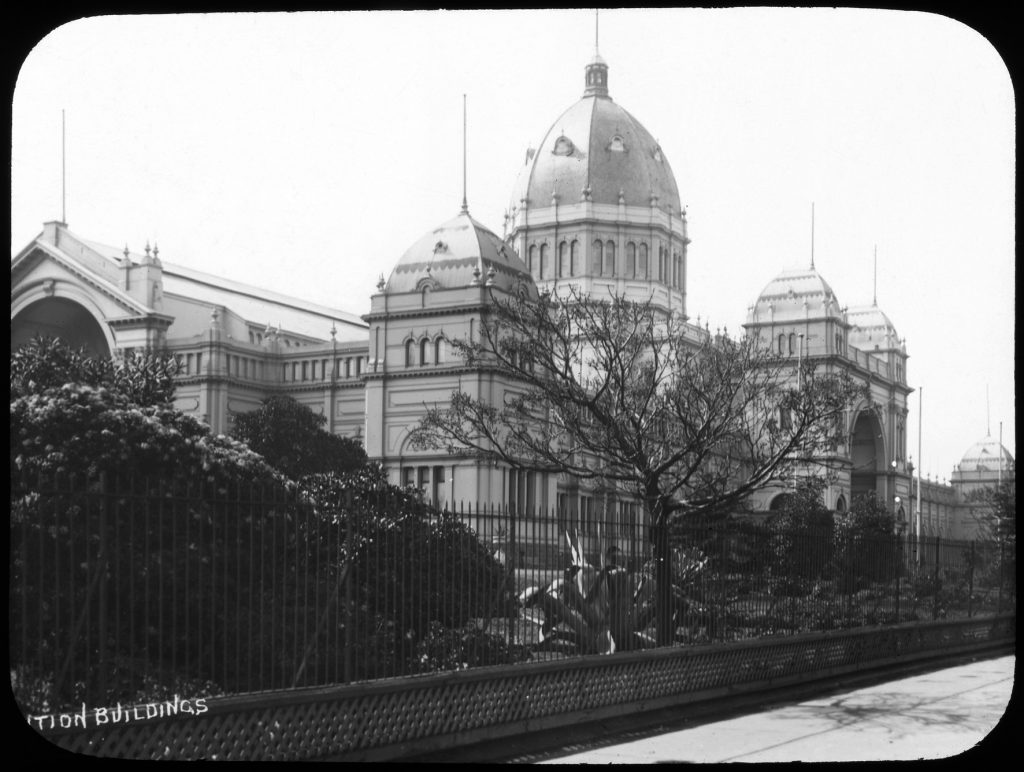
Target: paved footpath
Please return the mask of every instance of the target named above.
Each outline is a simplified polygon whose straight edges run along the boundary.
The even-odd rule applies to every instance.
[[[1008,708],[1014,679],[1015,656],[1003,656],[792,703],[767,707],[760,712],[697,724],[693,718],[657,725],[626,735],[555,750],[547,749],[542,758],[522,756],[510,761],[554,764],[600,764],[698,762],[779,762],[864,761],[938,759],[955,756],[975,746],[994,729]]]

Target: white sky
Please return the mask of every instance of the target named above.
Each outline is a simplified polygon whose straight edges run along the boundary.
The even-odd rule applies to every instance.
[[[503,214],[527,146],[536,146],[558,115],[582,96],[584,67],[595,50],[592,10],[252,14],[99,17],[73,22],[44,37],[25,62],[14,95],[12,146],[12,256],[37,235],[44,221],[61,217],[61,109],[66,113],[66,219],[73,233],[140,252],[147,240],[158,243],[162,259],[361,314],[377,281],[422,234],[457,214],[462,200],[462,93],[468,97],[468,200],[473,216],[500,234]],[[923,472],[946,479],[967,448],[990,431],[1014,453],[1014,256],[1015,114],[1011,81],[1000,56],[982,36],[957,21],[914,11],[769,9],[607,10],[600,14],[600,52],[610,66],[610,95],[643,123],[666,151],[690,216],[688,312],[736,334],[761,289],[781,270],[810,263],[811,203],[815,205],[815,264],[845,306],[872,302],[874,249],[878,245],[877,300],[908,344],[910,385],[923,388]],[[908,452],[918,461],[918,393],[911,394]]]

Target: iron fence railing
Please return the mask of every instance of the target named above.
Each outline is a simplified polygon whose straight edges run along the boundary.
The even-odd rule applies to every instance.
[[[1012,545],[844,533],[831,528],[778,528],[736,521],[676,524],[670,528],[672,583],[658,588],[652,558],[653,530],[632,512],[618,518],[580,518],[465,506],[454,512],[438,512],[398,496],[343,495],[328,506],[273,488],[170,490],[153,481],[103,479],[49,479],[15,483],[11,496],[9,615],[10,670],[16,698],[27,713],[303,687],[595,653],[611,653],[656,646],[657,599],[671,605],[672,644],[702,643],[1007,611],[1016,603]]]

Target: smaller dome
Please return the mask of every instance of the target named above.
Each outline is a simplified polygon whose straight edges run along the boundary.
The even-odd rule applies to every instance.
[[[1000,471],[1000,456],[1002,456],[1002,472],[1013,471],[1014,460],[1008,451],[994,438],[987,436],[973,445],[965,453],[958,467],[958,471],[962,473],[977,472],[983,473],[988,472],[995,474]]]
[[[830,285],[814,268],[786,269],[773,279],[760,294],[748,318],[748,323],[767,322],[783,322],[811,318],[842,317],[841,307]]]
[[[409,248],[395,266],[384,288],[385,293],[393,293],[460,288],[477,285],[490,285],[506,291],[512,291],[522,287],[534,297],[538,296],[536,287],[526,265],[502,239],[464,212],[424,235]]]
[[[847,310],[847,320],[851,326],[849,337],[849,344],[863,351],[871,351],[877,348],[882,349],[896,348],[900,346],[900,339],[892,322],[878,306],[873,304],[869,306],[860,306]]]

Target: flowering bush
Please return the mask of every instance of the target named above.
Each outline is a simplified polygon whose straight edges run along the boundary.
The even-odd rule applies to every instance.
[[[12,398],[38,393],[70,383],[78,383],[109,388],[123,395],[131,402],[142,405],[168,404],[174,399],[174,377],[178,364],[172,355],[158,352],[140,352],[121,358],[93,357],[84,349],[73,349],[58,338],[38,336],[11,353],[10,380]]]
[[[242,443],[210,432],[209,428],[192,417],[165,405],[140,406],[121,393],[102,387],[70,383],[17,398],[10,403],[10,448],[11,478],[59,474],[93,478],[104,472],[109,475],[158,478],[167,483],[191,484],[214,483],[222,487],[229,482],[276,480],[283,485],[286,479]]]
[[[314,447],[331,469],[346,468],[347,473],[287,477],[312,468],[295,455],[275,459],[280,469],[239,440],[212,434],[207,426],[171,407],[164,363],[146,356],[121,364],[91,359],[54,342],[12,355],[12,397],[10,405],[11,619],[11,666],[23,709],[36,712],[89,702],[101,704],[158,696],[179,687],[211,694],[399,675],[464,660],[465,636],[444,633],[509,611],[512,580],[466,525],[427,507],[418,492],[392,487],[378,467],[366,463],[361,448],[310,425]],[[276,407],[303,418],[303,410],[275,402]],[[454,648],[450,653],[438,652],[447,640]],[[288,440],[302,448],[301,432]]]

